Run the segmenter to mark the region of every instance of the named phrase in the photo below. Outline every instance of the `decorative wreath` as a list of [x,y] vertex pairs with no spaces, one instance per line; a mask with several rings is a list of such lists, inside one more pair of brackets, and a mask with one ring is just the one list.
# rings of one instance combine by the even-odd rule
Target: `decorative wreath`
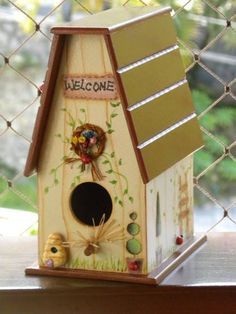
[[91,172],[94,180],[99,179],[97,180],[102,180],[103,176],[95,162],[98,157],[103,153],[105,147],[106,137],[105,132],[98,126],[91,124],[87,123],[78,127],[73,131],[71,139],[71,150],[75,152],[80,158],[67,158],[64,162],[71,163],[79,160],[82,162],[81,167],[81,171],[84,171],[87,165],[91,164]]

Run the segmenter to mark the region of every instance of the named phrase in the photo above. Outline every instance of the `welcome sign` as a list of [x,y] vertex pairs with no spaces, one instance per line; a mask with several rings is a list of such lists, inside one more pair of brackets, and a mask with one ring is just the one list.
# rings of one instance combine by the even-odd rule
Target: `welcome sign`
[[115,79],[112,75],[99,76],[93,75],[64,75],[64,96],[67,98],[84,99],[107,100],[117,99],[117,91]]

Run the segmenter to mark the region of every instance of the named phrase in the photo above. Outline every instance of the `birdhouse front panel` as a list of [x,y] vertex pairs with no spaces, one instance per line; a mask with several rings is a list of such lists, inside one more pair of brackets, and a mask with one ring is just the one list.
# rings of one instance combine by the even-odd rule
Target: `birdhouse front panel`
[[142,181],[121,105],[116,85],[112,94],[106,97],[106,92],[100,97],[105,99],[96,99],[100,96],[94,97],[90,90],[81,96],[72,84],[81,84],[86,78],[86,84],[95,84],[102,86],[107,82],[113,82],[114,78],[104,38],[99,35],[78,35],[67,37],[64,44],[64,49],[52,103],[52,107],[41,153],[38,171],[38,188],[40,215],[40,254],[41,266],[46,265],[42,258],[45,254],[45,243],[48,243],[48,237],[54,233],[60,233],[63,237],[63,245],[67,246],[70,253],[67,261],[63,266],[70,268],[78,268],[111,271],[127,271],[127,259],[136,256],[142,263],[142,271],[146,270],[146,229],[145,206],[145,187]]
[[[46,269],[58,274],[69,271],[88,270],[86,276],[94,271],[118,273],[126,276],[118,279],[135,281],[138,275],[145,279],[151,271],[170,257],[185,242],[193,236],[192,205],[192,158],[190,154],[202,145],[200,133],[182,63],[170,14],[170,8],[158,9],[152,7],[138,8],[127,8],[109,10],[63,27],[57,27],[53,29],[54,36],[44,88],[31,146],[24,174],[29,175],[36,169],[38,176],[39,230],[39,262],[41,274]],[[169,31],[163,37],[163,28]]]

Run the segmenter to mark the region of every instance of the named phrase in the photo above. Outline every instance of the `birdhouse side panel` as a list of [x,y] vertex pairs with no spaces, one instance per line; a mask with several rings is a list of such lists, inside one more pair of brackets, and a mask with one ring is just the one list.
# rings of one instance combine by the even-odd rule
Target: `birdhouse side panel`
[[148,234],[147,238],[148,252],[148,270],[151,271],[163,261],[169,257],[193,236],[193,198],[192,157],[190,156],[179,162],[175,165],[147,184],[147,216]]
[[[50,234],[61,234],[61,245],[67,249],[67,260],[62,266],[67,268],[140,273],[146,273],[146,242],[145,187],[142,181],[121,105],[118,92],[113,77],[112,69],[103,36],[99,35],[76,35],[67,37],[65,45],[48,124],[41,154],[38,174],[39,180],[40,249],[40,264],[45,266],[45,249],[50,251],[48,245],[52,242]],[[98,96],[97,88],[106,89]]]

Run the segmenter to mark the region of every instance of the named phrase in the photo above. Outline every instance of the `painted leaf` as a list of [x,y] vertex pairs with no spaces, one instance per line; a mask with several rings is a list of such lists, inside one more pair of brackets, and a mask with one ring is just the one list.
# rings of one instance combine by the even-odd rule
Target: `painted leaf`
[[110,129],[106,132],[109,134],[113,133],[115,131],[111,129]]
[[110,183],[115,185],[117,182],[117,180],[108,181],[110,182]]
[[111,118],[113,118],[119,115],[116,113],[112,113],[111,116]]
[[110,162],[107,160],[105,160],[101,163],[104,164],[108,164]]
[[74,181],[71,185],[71,189],[73,189],[76,185],[76,183]]
[[114,106],[114,108],[119,106],[120,105],[119,101],[118,103],[114,103],[112,102],[110,103],[113,108]]
[[73,122],[69,122],[69,125],[73,128],[75,128],[75,123]]
[[123,207],[123,202],[120,200],[118,201],[119,205]]
[[69,158],[69,157],[65,155],[65,156],[62,157],[63,162],[64,161]]
[[129,199],[129,200],[132,204],[134,200],[133,197],[130,196]]
[[106,173],[111,174],[113,171],[114,170],[110,169],[106,171]]

